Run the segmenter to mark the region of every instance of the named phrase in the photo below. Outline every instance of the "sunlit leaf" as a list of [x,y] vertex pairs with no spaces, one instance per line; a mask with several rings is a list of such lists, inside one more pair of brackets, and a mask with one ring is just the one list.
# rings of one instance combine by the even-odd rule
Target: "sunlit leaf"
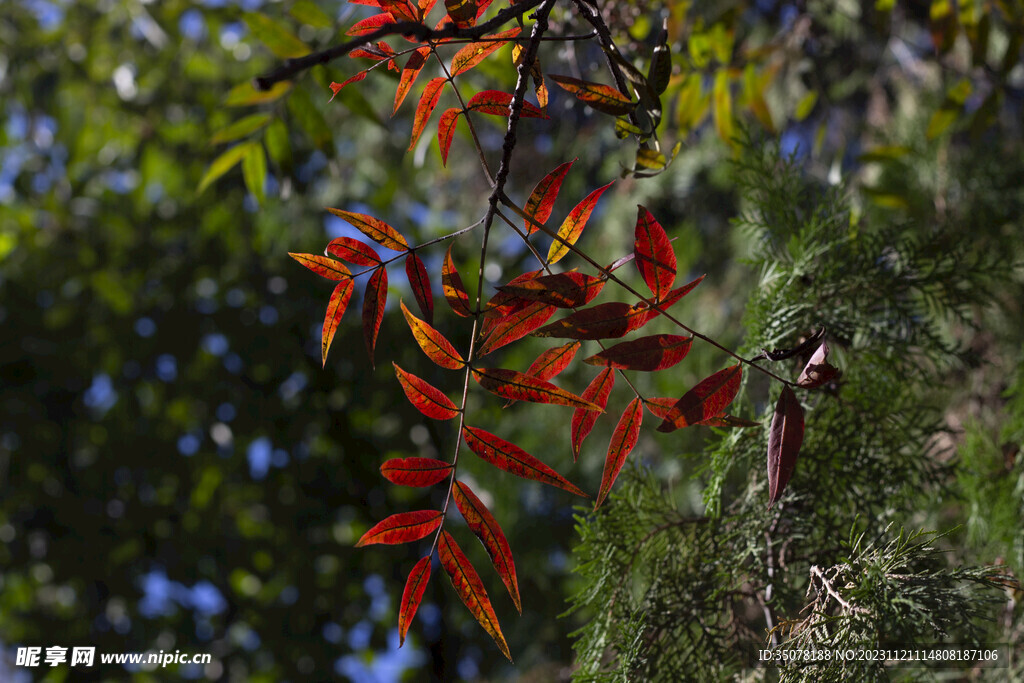
[[550,380],[564,370],[572,361],[581,346],[581,342],[575,341],[567,344],[549,349],[543,352],[529,367],[526,374],[542,380]]
[[557,235],[562,239],[553,241],[549,249],[547,260],[549,264],[556,263],[570,251],[569,245],[574,245],[580,236],[588,221],[600,197],[614,182],[613,181],[595,190],[577,204],[560,226]]
[[[524,210],[525,214],[540,224],[545,224],[551,214],[560,189],[566,175],[576,159],[561,164],[548,174],[536,185],[526,203]],[[523,220],[528,235],[540,229],[529,220]]]
[[520,477],[537,481],[560,488],[582,497],[587,497],[584,492],[539,460],[530,455],[518,447],[484,430],[468,426],[463,426],[463,438],[470,449],[485,461],[503,470]]
[[731,145],[735,143],[735,122],[734,118],[730,76],[727,68],[721,68],[716,73],[712,90],[713,102],[713,112],[715,128],[720,138]]
[[211,137],[210,144],[218,144],[235,140],[249,135],[261,129],[269,123],[272,119],[272,115],[268,113],[257,113],[245,117],[220,130]]
[[440,366],[450,369],[460,369],[465,366],[465,360],[445,337],[429,324],[415,317],[401,301],[401,308],[416,341],[427,356]]
[[495,51],[504,46],[510,38],[517,36],[522,31],[518,26],[495,35],[487,36],[488,40],[470,43],[462,47],[452,58],[450,72],[453,77],[470,70]]
[[827,343],[823,341],[803,369],[797,381],[798,385],[804,388],[811,389],[819,387],[828,382],[837,375],[838,369],[826,361],[829,351]]
[[222,153],[211,163],[197,187],[197,194],[201,194],[206,188],[229,171],[243,159],[249,153],[251,149],[259,145],[255,142],[249,141],[233,146]]
[[442,523],[443,513],[435,510],[423,510],[410,512],[394,514],[375,525],[363,535],[355,545],[359,547],[374,544],[399,544],[413,541],[423,538],[437,529]]
[[397,251],[405,251],[410,249],[406,239],[396,230],[385,222],[370,216],[328,207],[327,211],[347,221],[368,237],[384,247]]
[[451,254],[452,246],[448,247],[442,267],[442,286],[445,297],[453,311],[461,317],[472,317],[472,311],[469,306],[468,296],[460,276],[454,264]]
[[528,302],[525,306],[501,318],[489,318],[487,329],[488,335],[479,350],[479,356],[486,355],[499,348],[522,338],[543,325],[555,312],[555,307],[541,302]]
[[677,364],[687,355],[692,343],[692,337],[687,337],[668,334],[658,334],[620,343],[584,360],[588,364],[619,369],[646,371],[664,370]]
[[369,279],[364,294],[362,316],[364,338],[371,363],[371,367],[375,367],[374,358],[375,347],[386,304],[388,284],[387,270],[381,265],[373,273]]
[[448,155],[452,142],[458,118],[462,111],[453,107],[444,111],[439,120],[438,129],[438,135],[439,147],[442,159],[443,165],[446,165]]
[[[571,444],[574,460],[578,459],[583,440],[587,437],[592,430],[600,413],[588,410],[578,409],[573,414],[571,425]],[[606,368],[594,378],[583,393],[581,397],[604,409],[607,404],[608,399],[615,382],[615,373],[613,369]]]
[[481,369],[473,369],[473,376],[483,388],[499,396],[510,399],[541,403],[561,405],[602,412],[602,408],[580,397],[543,380],[516,371],[505,369]]
[[612,436],[605,462],[600,489],[595,506],[595,510],[602,504],[610,491],[629,454],[637,443],[643,416],[643,404],[640,398],[634,398],[626,408],[617,424]]
[[567,272],[538,277],[519,283],[511,283],[498,287],[500,291],[522,299],[545,303],[562,308],[574,308],[587,304],[600,293],[606,283],[604,279],[575,272]]
[[680,398],[665,417],[663,422],[657,429],[661,432],[668,432],[700,422],[716,416],[730,404],[738,392],[742,376],[742,366],[737,364],[719,371],[706,378]]
[[350,278],[351,274],[348,268],[338,260],[323,256],[312,254],[292,253],[287,254],[313,272],[325,278],[336,281]]
[[389,481],[397,485],[416,487],[427,487],[441,482],[451,474],[452,464],[437,459],[418,457],[410,458],[395,458],[387,460],[380,468],[382,475]]
[[343,236],[333,239],[326,248],[326,253],[340,259],[359,266],[374,267],[380,265],[381,260],[377,252],[367,245],[355,239]]
[[331,82],[329,86],[333,94],[330,101],[333,101],[334,99],[343,88],[353,83],[359,82],[365,79],[369,71],[363,70],[342,82]]
[[792,475],[804,436],[804,421],[803,410],[797,397],[789,386],[784,386],[775,409],[769,433],[767,464],[769,487],[769,509],[779,500]]
[[385,12],[380,14],[374,15],[359,21],[346,30],[346,35],[355,36],[360,36],[372,33],[384,26],[396,23],[396,19],[389,13]]
[[311,52],[310,48],[301,40],[285,28],[281,23],[261,13],[255,12],[246,12],[242,17],[254,37],[262,43],[276,56],[282,58],[295,58],[305,56]]
[[396,374],[405,393],[410,402],[424,415],[434,420],[448,420],[456,417],[459,413],[457,406],[442,392],[425,381],[418,377],[401,369],[397,364],[393,363]]
[[519,613],[522,613],[520,596],[515,568],[511,551],[508,543],[500,526],[486,506],[464,482],[456,481],[452,489],[452,497],[470,529],[480,540],[487,551],[495,568],[506,587]]
[[418,6],[408,0],[378,0],[380,8],[394,16],[408,21],[419,21],[419,17]]
[[426,269],[422,261],[415,252],[409,251],[405,261],[405,270],[414,295],[422,313],[427,322],[433,324],[433,294]]
[[794,117],[797,121],[803,121],[813,110],[818,98],[818,91],[812,90],[803,96],[798,103],[795,110]]
[[393,115],[397,112],[426,62],[428,56],[430,51],[429,47],[422,47],[413,52],[410,56],[401,72],[400,81],[396,91],[393,109]]
[[281,81],[264,91],[256,90],[251,82],[244,82],[232,88],[225,97],[224,102],[225,106],[246,106],[273,102],[279,99],[290,91],[293,85],[292,81]]
[[430,577],[431,565],[431,557],[427,556],[420,559],[410,573],[405,586],[400,604],[398,625],[400,640],[400,648],[404,643],[405,637],[420,603]]
[[639,205],[635,234],[634,246],[637,267],[644,281],[651,290],[656,299],[660,300],[670,291],[675,280],[677,261],[671,243],[661,225],[645,207]]
[[550,74],[548,76],[561,87],[596,110],[615,116],[625,115],[632,111],[636,105],[627,95],[610,86],[584,81],[566,76]]
[[462,601],[484,629],[494,640],[503,654],[512,662],[508,647],[493,609],[482,582],[466,556],[447,531],[442,531],[438,548],[439,560],[451,579],[452,584]]
[[444,86],[447,81],[441,77],[437,77],[428,82],[421,96],[416,110],[409,150],[413,149],[418,141],[430,117],[438,102]]
[[[474,94],[467,103],[467,110],[476,111],[481,113],[507,117],[510,113],[510,108],[513,98],[512,94],[496,90],[486,90]],[[520,116],[522,118],[549,118],[543,112],[534,105],[524,100]]]
[[327,306],[322,334],[322,364],[326,366],[326,359],[338,325],[346,309],[351,297],[354,287],[352,280],[347,278],[339,282],[332,293]]

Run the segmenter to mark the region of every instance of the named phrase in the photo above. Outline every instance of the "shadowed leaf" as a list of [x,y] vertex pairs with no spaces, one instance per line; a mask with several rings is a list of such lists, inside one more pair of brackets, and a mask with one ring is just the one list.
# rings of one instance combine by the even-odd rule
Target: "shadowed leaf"
[[[506,117],[510,115],[510,105],[513,99],[512,94],[496,90],[486,90],[478,93],[471,97],[467,104],[467,109],[486,114]],[[520,114],[521,118],[548,118],[541,110],[525,100]]]
[[459,274],[454,264],[451,254],[452,246],[448,247],[442,267],[442,287],[445,297],[454,313],[462,317],[472,317],[472,311],[469,306],[469,298]]
[[400,648],[403,644],[410,625],[420,603],[430,577],[431,568],[430,563],[432,559],[428,556],[420,559],[409,574],[403,593],[400,605],[398,624],[400,640]]
[[687,354],[691,347],[692,337],[664,334],[659,334],[617,344],[600,353],[585,359],[584,362],[593,365],[622,369],[645,371],[655,371],[669,368],[680,362]]
[[562,405],[596,411],[603,412],[602,408],[580,397],[543,380],[516,371],[504,369],[481,369],[473,369],[473,376],[483,388],[501,397],[531,402]]
[[[574,461],[578,459],[583,440],[588,436],[595,424],[599,414],[593,411],[578,409],[573,414],[571,425],[571,445]],[[581,396],[586,400],[591,401],[603,409],[607,404],[608,399],[615,382],[615,371],[607,367],[592,380]]]
[[423,510],[410,512],[394,514],[375,525],[362,536],[356,544],[356,548],[372,544],[399,544],[413,541],[423,538],[437,529],[442,523],[443,513],[435,510]]
[[368,237],[384,247],[397,251],[405,251],[409,249],[408,242],[399,232],[385,222],[371,216],[327,207],[329,212],[347,221]]
[[480,540],[487,551],[496,570],[504,583],[519,613],[522,613],[521,602],[515,568],[510,547],[499,525],[491,513],[465,482],[456,481],[452,490],[452,496],[459,510],[469,527]]
[[481,580],[465,555],[447,531],[442,531],[438,548],[439,560],[451,579],[452,584],[462,601],[484,629],[494,640],[503,654],[512,662],[508,647],[495,614]]
[[[744,419],[723,412],[710,418],[693,423],[697,425],[726,428],[737,428],[760,427],[762,423]],[[674,398],[664,397],[650,397],[645,400],[645,405],[649,411],[657,417],[664,419],[670,412],[678,400]]]
[[797,381],[798,385],[804,388],[811,389],[819,387],[831,380],[838,373],[838,369],[827,362],[829,350],[827,343],[823,341],[803,369]]
[[499,287],[500,291],[522,299],[541,302],[563,308],[574,308],[587,304],[601,292],[606,281],[600,278],[575,272],[568,272],[538,277],[516,284],[512,283]]
[[547,259],[549,264],[555,263],[565,256],[570,250],[569,245],[574,245],[580,236],[588,221],[600,196],[615,182],[613,181],[606,185],[593,191],[579,203],[574,208],[563,222],[556,235],[564,241],[554,240],[550,247]]
[[583,497],[587,497],[585,493],[545,464],[514,445],[488,432],[467,425],[463,427],[463,437],[470,449],[484,460],[500,469],[524,478],[534,480],[560,488]]
[[635,241],[634,245],[637,266],[644,281],[651,290],[658,301],[671,290],[676,276],[676,258],[667,234],[646,208],[638,206],[639,213],[635,229]]
[[623,466],[628,455],[637,443],[643,415],[643,404],[640,398],[635,398],[629,404],[622,415],[613,433],[610,443],[604,466],[601,485],[595,506],[595,510],[603,503]]
[[456,417],[459,411],[455,404],[442,392],[425,381],[418,377],[401,369],[397,364],[393,363],[396,374],[407,397],[414,406],[425,416],[438,420],[447,420]]
[[414,337],[421,348],[428,357],[440,366],[450,369],[459,369],[465,366],[465,361],[459,353],[443,335],[427,323],[417,318],[409,312],[408,308],[401,301],[401,308]]
[[621,337],[639,327],[650,318],[647,306],[636,307],[620,302],[609,302],[578,311],[562,319],[549,324],[534,332],[534,336],[567,338],[583,340],[595,340]]
[[479,349],[479,356],[483,356],[499,348],[524,337],[544,324],[555,312],[555,307],[550,305],[538,302],[528,302],[525,306],[501,318],[489,318],[486,328],[488,335],[486,339]]
[[419,307],[426,321],[431,324],[433,323],[433,295],[426,269],[422,261],[415,252],[409,251],[405,261],[405,269],[411,287]]
[[802,443],[804,434],[804,421],[803,410],[798,399],[790,387],[785,386],[776,405],[769,433],[767,464],[769,487],[769,509],[778,501],[791,478]]
[[374,352],[379,331],[383,318],[387,297],[388,279],[386,269],[382,266],[376,269],[369,279],[364,295],[362,315],[364,338],[372,366],[374,366]]
[[451,464],[436,459],[419,457],[397,458],[387,460],[380,468],[382,475],[389,481],[397,485],[416,487],[425,487],[439,483],[449,476],[452,468]]
[[719,371],[706,378],[679,399],[666,415],[662,424],[658,427],[658,431],[667,433],[718,416],[732,401],[738,392],[742,375],[742,366],[737,364]]
[[631,102],[629,97],[611,86],[584,81],[566,76],[550,74],[548,76],[561,87],[596,110],[615,116],[627,114],[634,109],[636,103]]
[[445,5],[448,16],[455,25],[460,28],[465,28],[472,27],[475,23],[477,12],[477,4],[476,0],[445,0]]
[[335,288],[328,302],[322,334],[322,365],[326,365],[326,359],[338,325],[350,300],[354,287],[351,279],[343,279]]

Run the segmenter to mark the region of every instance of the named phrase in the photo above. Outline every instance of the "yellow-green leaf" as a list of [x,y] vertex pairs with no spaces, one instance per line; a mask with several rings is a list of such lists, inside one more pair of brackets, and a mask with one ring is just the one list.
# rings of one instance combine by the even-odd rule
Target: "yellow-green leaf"
[[251,148],[257,146],[257,143],[251,142],[246,142],[230,148],[217,157],[210,165],[200,182],[197,188],[197,194],[201,194],[206,188],[230,170],[244,158]]
[[329,28],[335,24],[330,17],[326,14],[314,3],[310,0],[300,0],[290,8],[289,13],[297,20],[307,25],[317,28]]
[[715,127],[720,138],[731,145],[735,143],[734,139],[735,133],[735,123],[733,117],[732,99],[728,69],[719,69],[716,74],[713,88],[714,116]]
[[803,121],[812,111],[818,99],[818,92],[812,90],[805,95],[799,102],[797,105],[794,116],[797,121]]
[[244,82],[231,89],[225,97],[224,102],[225,106],[246,106],[276,101],[291,90],[292,81],[283,81],[275,84],[269,89],[265,91],[259,91],[254,88],[251,82]]
[[246,136],[261,129],[269,123],[272,117],[269,113],[256,113],[245,117],[219,130],[211,139],[211,144],[218,144],[233,141]]
[[282,58],[293,58],[305,56],[311,52],[308,46],[278,22],[265,15],[258,13],[246,13],[243,18],[253,35],[262,43],[276,56]]
[[264,190],[267,171],[266,156],[262,145],[257,143],[248,147],[242,162],[243,178],[247,188],[260,205],[266,200]]

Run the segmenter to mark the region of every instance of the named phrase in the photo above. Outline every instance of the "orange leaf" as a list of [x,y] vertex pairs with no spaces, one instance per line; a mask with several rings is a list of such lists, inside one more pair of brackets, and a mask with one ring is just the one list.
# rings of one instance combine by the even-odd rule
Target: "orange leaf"
[[439,560],[451,579],[452,584],[462,601],[484,629],[494,640],[503,654],[512,662],[508,647],[494,611],[482,582],[466,556],[447,531],[442,531],[438,548]]
[[[510,108],[513,98],[512,94],[496,90],[487,90],[476,93],[467,103],[467,109],[485,114],[508,117],[510,113]],[[522,118],[549,118],[543,112],[534,105],[524,100],[520,116]]]
[[411,571],[404,589],[400,606],[398,624],[400,639],[400,647],[403,645],[408,629],[420,603],[430,577],[430,555],[420,559]]
[[434,531],[442,524],[443,512],[432,510],[421,510],[412,512],[400,513],[392,515],[377,524],[365,533],[356,544],[356,548],[372,544],[397,544],[414,541],[422,538]]
[[413,457],[409,458],[395,458],[387,460],[380,468],[382,475],[389,481],[397,485],[417,487],[425,487],[439,483],[449,476],[452,468],[450,463],[430,458]]
[[418,10],[417,6],[407,0],[377,0],[381,9],[391,14],[395,17],[411,21],[419,21]]
[[405,261],[405,270],[414,295],[426,321],[432,324],[433,320],[433,295],[426,269],[422,261],[415,252],[409,251]]
[[426,355],[437,364],[448,369],[460,369],[465,366],[465,361],[455,348],[443,335],[430,325],[411,314],[405,305],[401,302],[402,311],[416,340]]
[[421,47],[411,54],[404,67],[401,73],[399,84],[396,91],[392,116],[394,115],[403,102],[426,62],[429,52],[429,47]]
[[368,72],[364,70],[349,78],[342,83],[332,82],[329,86],[333,93],[330,101],[332,101],[344,87],[350,84],[361,81],[366,78]]
[[351,274],[347,267],[338,261],[327,257],[312,254],[294,253],[287,254],[313,272],[325,278],[336,281],[343,280],[350,278]]
[[326,358],[337,328],[351,297],[354,287],[351,279],[345,279],[337,284],[328,302],[322,334],[322,364],[326,366]]
[[469,306],[468,294],[465,289],[460,276],[454,264],[451,254],[452,246],[448,247],[442,268],[442,287],[445,297],[453,311],[461,317],[472,317],[472,312]]
[[576,272],[566,272],[534,278],[520,283],[512,283],[499,287],[501,291],[519,298],[546,303],[563,308],[573,308],[587,304],[600,293],[606,281],[600,278]]
[[[589,410],[577,409],[573,415],[571,423],[571,444],[574,460],[578,459],[581,447],[583,441],[593,428],[598,417],[598,413]],[[603,409],[606,405],[615,381],[615,372],[610,368],[606,368],[593,379],[581,396],[586,400],[591,401]]]
[[329,212],[347,221],[368,237],[384,247],[397,251],[405,251],[409,249],[408,242],[399,232],[385,222],[370,216],[328,207]]
[[724,410],[734,399],[739,389],[742,375],[742,365],[736,364],[717,372],[703,380],[695,387],[681,397],[666,415],[663,422],[657,429],[661,432],[672,432],[679,428],[688,426],[716,416]]
[[635,231],[635,245],[636,263],[642,277],[658,301],[671,290],[675,280],[677,262],[672,246],[665,231],[645,207],[640,206]]
[[420,378],[401,369],[397,364],[393,363],[396,374],[408,399],[425,416],[438,420],[446,420],[454,418],[459,414],[459,410],[453,402],[442,392]]
[[372,16],[358,22],[352,26],[346,31],[346,35],[356,36],[360,36],[372,33],[383,26],[396,23],[395,18],[389,13],[384,13]]
[[414,148],[424,129],[430,116],[438,103],[443,87],[447,81],[441,77],[437,77],[428,82],[420,98],[415,114],[409,150]]
[[468,486],[462,482],[456,481],[452,490],[452,497],[470,529],[477,535],[487,551],[497,572],[506,586],[518,612],[522,613],[520,597],[514,563],[509,545],[499,525],[489,510]]
[[381,260],[377,252],[367,245],[355,239],[347,237],[339,237],[332,240],[326,248],[326,253],[353,264],[369,267],[381,265]]
[[643,404],[640,398],[635,398],[629,404],[620,419],[613,433],[606,458],[599,494],[595,506],[595,510],[603,503],[620,471],[628,455],[637,443],[643,415]]
[[579,80],[571,77],[549,74],[549,77],[565,90],[571,93],[580,100],[586,103],[596,110],[616,116],[627,114],[633,110],[636,104],[630,101],[629,97],[616,89],[610,86]]
[[829,381],[838,374],[838,369],[826,361],[829,351],[827,343],[823,341],[803,369],[797,381],[798,385],[804,388],[811,389],[819,387]]
[[797,397],[789,386],[784,386],[776,406],[770,428],[767,459],[767,465],[769,485],[769,509],[779,500],[792,475],[804,436],[804,421],[803,410]]
[[387,297],[388,279],[386,269],[381,266],[376,269],[369,279],[364,295],[362,316],[363,324],[364,338],[371,362],[371,366],[374,366],[374,354],[376,341],[383,318]]
[[[550,172],[536,185],[527,201],[523,212],[528,216],[534,219],[537,223],[544,224],[550,216],[561,186],[568,171],[577,159],[563,163]],[[524,219],[524,222],[528,235],[540,229],[529,221]]]
[[550,247],[547,259],[549,264],[557,262],[570,251],[569,245],[575,244],[586,225],[600,197],[614,182],[614,180],[606,185],[593,191],[574,208],[562,224],[557,234],[564,241],[554,240]]
[[585,359],[584,362],[593,365],[622,369],[645,371],[655,371],[669,368],[677,364],[687,355],[692,343],[692,337],[664,334],[659,334],[617,344],[600,353]]
[[473,376],[483,388],[499,396],[510,399],[541,403],[561,405],[602,412],[602,408],[580,397],[543,380],[516,371],[504,369],[473,369]]
[[456,76],[473,68],[489,55],[506,44],[508,39],[517,36],[522,31],[518,26],[495,35],[487,36],[488,40],[470,43],[458,50],[452,59],[450,69],[451,76]]
[[455,25],[459,28],[465,28],[472,27],[475,23],[477,12],[477,4],[476,0],[445,0],[445,5],[448,16]]
[[463,426],[463,437],[471,450],[484,460],[500,469],[518,476],[554,486],[583,497],[587,497],[584,492],[542,462],[516,446],[484,430],[468,426]]
[[546,350],[533,362],[527,370],[527,374],[543,380],[548,380],[556,376],[569,365],[581,346],[581,342],[575,341],[564,345]]
[[555,312],[555,307],[539,302],[529,303],[528,301],[526,305],[501,318],[489,318],[483,330],[489,335],[479,349],[479,356],[483,356],[499,348],[524,337],[544,324]]
[[441,115],[438,126],[438,138],[440,151],[442,158],[443,165],[446,165],[448,154],[452,143],[454,132],[458,121],[458,117],[462,112],[458,109],[452,108],[447,110]]

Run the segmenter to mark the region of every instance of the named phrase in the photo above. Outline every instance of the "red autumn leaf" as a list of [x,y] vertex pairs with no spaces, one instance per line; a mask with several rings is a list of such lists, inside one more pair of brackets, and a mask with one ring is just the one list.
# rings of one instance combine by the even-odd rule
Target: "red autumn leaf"
[[355,239],[347,237],[339,237],[332,240],[326,248],[326,253],[340,259],[359,266],[373,267],[381,264],[381,260],[377,252],[367,245]]
[[[672,306],[680,300],[702,282],[706,275],[702,275],[690,283],[672,290],[660,301],[655,301],[655,303],[661,310],[666,311]],[[631,330],[637,329],[645,325],[661,314],[649,302],[645,301],[637,304],[634,308],[636,316],[631,322]]]
[[436,3],[436,0],[419,0],[418,4],[419,10],[419,16],[422,18],[427,16],[430,12]]
[[381,9],[391,14],[395,17],[410,21],[419,21],[418,10],[417,6],[408,0],[378,0]]
[[546,350],[533,362],[527,370],[527,374],[543,380],[548,380],[556,376],[566,368],[575,356],[581,346],[581,342],[576,341]]
[[[496,90],[486,90],[474,94],[467,103],[467,109],[485,114],[508,117],[510,113],[509,109],[513,98],[512,94]],[[541,110],[531,103],[524,101],[521,112],[521,118],[548,118]]]
[[382,265],[376,269],[369,279],[364,295],[362,316],[363,324],[364,338],[371,362],[371,366],[374,366],[374,350],[380,327],[382,322],[387,298],[388,278],[386,270]]
[[441,115],[438,126],[438,135],[439,147],[442,158],[443,165],[446,165],[448,155],[452,142],[458,118],[462,111],[454,108],[450,108]]
[[595,340],[621,337],[639,327],[646,319],[648,311],[646,306],[636,307],[620,302],[609,302],[578,311],[566,317],[545,326],[534,332],[534,336],[567,338],[583,340]]
[[410,512],[394,514],[375,525],[362,536],[356,544],[356,548],[372,544],[400,544],[421,539],[437,529],[442,523],[443,513],[435,510],[422,510]]
[[364,70],[358,73],[341,83],[333,82],[329,86],[333,93],[330,100],[331,102],[344,87],[353,83],[361,81],[366,78],[368,72]]
[[636,225],[634,246],[637,266],[644,281],[658,300],[668,293],[675,281],[677,261],[671,244],[663,228],[644,206],[640,206]]
[[422,261],[414,252],[410,250],[405,261],[405,269],[412,290],[420,309],[428,323],[433,323],[433,295],[426,269]]
[[515,37],[522,31],[518,26],[506,31],[486,37],[488,40],[470,43],[461,48],[452,58],[450,69],[450,73],[453,77],[463,73],[473,68],[489,55],[506,44],[508,39]]
[[[573,415],[571,423],[571,444],[574,460],[578,459],[583,440],[587,437],[592,430],[598,417],[598,413],[577,408]],[[591,401],[603,409],[606,405],[615,381],[615,372],[610,368],[606,368],[593,379],[581,396],[586,400]]]
[[[761,426],[759,422],[747,420],[723,412],[712,417],[693,423],[695,425],[736,428],[757,427]],[[651,397],[644,400],[649,411],[657,417],[664,419],[677,403],[677,399],[666,397]]]
[[346,35],[355,36],[362,36],[373,32],[384,26],[396,23],[395,18],[389,13],[385,13],[374,15],[358,22],[353,25],[346,31]]
[[463,437],[471,450],[484,460],[500,469],[515,475],[557,487],[583,497],[587,497],[585,493],[549,467],[517,446],[481,429],[468,426],[463,426]]
[[409,574],[403,593],[400,606],[398,624],[400,639],[400,648],[403,644],[410,625],[420,603],[430,577],[430,565],[431,559],[429,555],[420,559]]
[[616,426],[611,439],[603,470],[601,485],[595,506],[595,510],[603,503],[623,466],[628,455],[637,443],[643,415],[643,404],[640,398],[635,398],[628,405]]
[[481,369],[473,369],[473,376],[483,388],[499,396],[510,399],[540,403],[562,405],[596,411],[603,412],[602,408],[580,397],[543,380],[516,371],[504,369]]
[[461,317],[472,317],[472,311],[469,306],[469,298],[459,274],[454,264],[451,254],[452,246],[448,247],[442,267],[442,287],[445,297],[453,311]]
[[327,207],[329,212],[347,221],[368,237],[384,247],[397,251],[405,251],[409,249],[408,242],[398,231],[383,221],[367,215]]
[[392,116],[397,112],[417,78],[425,63],[429,54],[429,47],[422,47],[412,53],[406,63],[401,73],[399,84],[396,91]]
[[445,0],[445,4],[447,15],[458,28],[467,28],[472,27],[475,23],[477,12],[477,4],[476,0]]
[[769,488],[769,509],[779,500],[792,475],[804,436],[804,419],[803,410],[797,397],[789,386],[785,386],[778,400],[770,427],[767,460]]
[[503,654],[512,662],[508,647],[494,611],[480,577],[452,536],[446,531],[442,531],[438,548],[439,560],[451,579],[452,584],[462,601],[484,629],[494,640]]
[[473,532],[481,541],[488,553],[497,572],[505,584],[518,612],[522,613],[520,597],[515,567],[509,545],[498,523],[484,504],[465,483],[456,481],[452,490],[452,496],[460,512]]
[[593,191],[579,203],[574,208],[563,222],[559,229],[557,235],[565,242],[557,240],[553,241],[549,249],[547,260],[549,264],[557,262],[570,251],[569,245],[574,245],[580,236],[588,221],[600,196],[615,182],[613,181],[606,185]]
[[424,130],[429,119],[438,102],[444,86],[447,81],[442,77],[437,77],[430,80],[425,87],[416,109],[410,143],[408,149],[412,151]]
[[516,284],[512,283],[499,287],[500,291],[522,299],[541,302],[563,308],[574,308],[587,304],[601,292],[606,281],[601,278],[576,272],[567,272],[538,277]]
[[397,364],[393,363],[396,374],[407,397],[414,406],[425,416],[438,420],[449,420],[459,415],[459,410],[456,406],[445,394],[422,379],[401,369]]
[[325,256],[321,256],[313,254],[294,253],[288,252],[290,256],[304,266],[313,272],[325,278],[336,281],[349,279],[351,274],[347,267],[338,261]]
[[636,104],[630,101],[629,97],[616,89],[610,86],[589,82],[565,76],[549,74],[549,77],[565,90],[571,93],[580,100],[586,103],[596,110],[616,116],[627,114],[633,110]]
[[395,458],[387,460],[380,468],[382,475],[389,481],[397,485],[416,487],[426,487],[439,483],[450,475],[452,468],[451,464],[437,459],[417,457],[409,458]]
[[680,362],[687,354],[691,347],[693,337],[665,334],[658,334],[620,343],[584,360],[587,364],[622,369],[645,371],[655,371],[669,368]]
[[539,302],[527,303],[527,305],[502,318],[489,318],[486,322],[485,330],[489,335],[479,349],[479,356],[483,356],[501,347],[520,339],[544,324],[555,312],[555,307]]
[[329,300],[326,311],[322,334],[322,364],[326,366],[326,358],[337,328],[350,300],[354,287],[351,279],[345,279],[338,283]]
[[838,373],[838,369],[826,361],[829,351],[827,343],[823,341],[803,369],[797,381],[798,385],[804,388],[811,389],[819,387],[831,380]]
[[658,428],[660,432],[672,432],[679,428],[688,426],[716,416],[723,411],[734,399],[739,389],[742,375],[742,366],[737,364],[719,371],[706,378],[680,398],[670,410]]
[[455,348],[443,335],[430,325],[411,314],[402,301],[401,308],[409,326],[417,342],[426,355],[437,364],[448,369],[460,369],[465,366],[465,361]]
[[499,291],[485,304],[483,335],[487,335],[491,326],[498,320],[511,314],[527,306],[530,302],[502,290],[508,287],[517,286],[536,278],[542,274],[541,269],[524,273],[518,276],[505,285],[498,287]]
[[[576,159],[563,163],[550,172],[536,185],[526,203],[524,213],[538,223],[544,224],[550,216],[562,184],[567,173]],[[539,228],[528,220],[523,219],[528,235],[536,232]]]

